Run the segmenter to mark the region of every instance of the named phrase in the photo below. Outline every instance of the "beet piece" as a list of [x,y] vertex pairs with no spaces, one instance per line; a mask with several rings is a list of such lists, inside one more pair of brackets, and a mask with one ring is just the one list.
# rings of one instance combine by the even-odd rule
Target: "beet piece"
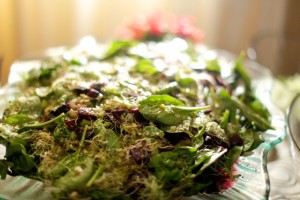
[[237,134],[232,135],[229,139],[231,147],[232,146],[242,146],[244,143],[243,139]]
[[131,156],[132,159],[136,164],[141,165],[149,160],[152,154],[152,153],[149,147],[146,142],[144,140],[135,145],[136,146],[131,147],[129,152]]
[[72,120],[67,120],[65,123],[68,128],[68,130],[73,131],[77,128],[77,124],[75,119],[70,119]]
[[73,90],[75,93],[75,94],[79,96],[81,94],[86,94],[90,91],[88,90],[90,89],[82,87],[78,87]]
[[101,90],[105,85],[104,83],[95,83],[91,85],[90,88],[93,89],[97,90],[99,93]]
[[96,120],[97,118],[94,113],[94,111],[90,108],[80,108],[78,111],[78,118],[81,119],[92,120]]
[[139,111],[138,108],[134,108],[130,110],[130,114],[131,112],[134,117],[137,123],[142,126],[145,126],[149,124],[149,121],[145,119]]
[[100,92],[95,89],[91,88],[88,92],[87,94],[89,97],[96,98],[98,97],[100,93],[98,93]]
[[114,124],[120,125],[120,124],[124,122],[124,121],[121,117],[121,116],[125,111],[124,109],[121,109],[113,111],[107,113],[107,115],[110,121]]
[[46,118],[46,120],[49,120],[60,115],[61,113],[65,113],[69,111],[70,109],[69,105],[68,104],[64,102],[64,103],[55,110],[51,110],[49,114]]
[[[76,133],[78,139],[81,139],[84,131],[84,127],[78,127],[75,129],[75,133]],[[85,139],[91,139],[94,134],[94,129],[90,130],[87,130],[85,137]]]

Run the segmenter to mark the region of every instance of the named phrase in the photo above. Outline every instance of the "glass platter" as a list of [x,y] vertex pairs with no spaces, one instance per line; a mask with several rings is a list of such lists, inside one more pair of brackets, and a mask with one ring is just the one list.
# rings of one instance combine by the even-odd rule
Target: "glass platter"
[[[265,140],[250,156],[240,158],[236,166],[237,173],[241,174],[232,187],[221,193],[213,194],[201,194],[186,198],[191,200],[202,199],[268,199],[270,190],[269,178],[267,168],[267,157],[269,150],[282,141],[286,136],[284,115],[274,106],[271,100],[272,76],[268,69],[250,60],[245,60],[244,65],[252,79],[252,83],[255,89],[256,96],[260,99],[270,112],[272,117],[272,125],[276,130],[267,130],[263,135]],[[28,179],[24,177],[7,177],[6,180],[0,180],[0,200],[9,199],[23,200],[26,199],[40,199],[42,200],[51,199],[51,195],[44,191],[43,184],[37,181]],[[20,61],[17,61],[12,65],[10,74],[8,84],[0,90],[0,119],[2,114],[4,104],[11,99],[14,98],[14,94],[18,93],[18,84],[21,79],[21,74],[29,70],[30,68],[39,66],[39,60],[24,60]],[[231,62],[235,59],[235,55],[221,50],[213,50],[214,54],[221,60],[225,62]],[[0,158],[3,158],[5,151],[4,147],[0,145]],[[63,48],[56,48],[54,52],[60,52],[64,50]]]

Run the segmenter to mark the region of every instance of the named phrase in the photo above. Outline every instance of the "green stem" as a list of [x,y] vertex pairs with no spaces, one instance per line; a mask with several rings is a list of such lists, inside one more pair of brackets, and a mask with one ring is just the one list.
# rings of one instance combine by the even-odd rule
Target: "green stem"
[[106,168],[102,165],[100,165],[97,170],[88,182],[87,181],[86,187],[91,187],[92,185],[100,174],[102,174],[105,169]]
[[88,125],[86,125],[83,132],[79,146],[80,149],[84,147],[84,142],[88,128]]
[[196,139],[200,137],[205,133],[206,127],[205,125],[204,125],[199,132],[195,135],[195,139]]
[[60,115],[48,121],[42,123],[36,124],[31,124],[24,126],[18,130],[18,133],[20,133],[29,129],[41,129],[50,124],[60,119],[65,116],[65,113],[61,113]]
[[227,108],[223,114],[222,120],[221,120],[220,124],[221,128],[226,129],[226,128],[228,124],[230,115],[230,112]]

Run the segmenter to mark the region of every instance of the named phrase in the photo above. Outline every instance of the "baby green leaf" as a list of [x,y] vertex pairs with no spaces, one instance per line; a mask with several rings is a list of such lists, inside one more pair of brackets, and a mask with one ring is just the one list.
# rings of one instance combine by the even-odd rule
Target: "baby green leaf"
[[261,130],[263,131],[269,129],[274,129],[271,125],[269,121],[265,118],[262,117],[255,112],[252,108],[248,106],[238,99],[236,98],[232,98],[232,100],[236,106],[237,107],[242,111],[245,116],[252,124],[256,126]]
[[226,158],[225,166],[230,176],[231,178],[232,176],[232,167],[233,165],[237,160],[242,153],[243,149],[243,147],[241,146],[235,146],[231,149],[230,149],[226,155],[227,160]]
[[69,191],[85,186],[85,185],[90,179],[93,175],[94,169],[94,160],[88,157],[80,164],[78,165],[77,166],[82,168],[82,170],[79,174],[78,172],[76,173],[75,167],[70,171],[65,174],[65,175],[54,181],[53,185],[58,188],[62,191]]
[[181,78],[176,80],[179,85],[183,87],[190,88],[197,88],[198,85],[196,81],[194,81],[196,80],[190,77],[184,77],[186,78]]
[[209,106],[197,107],[185,107],[183,103],[175,98],[168,95],[154,95],[147,98],[140,102],[139,110],[140,112],[147,120],[160,123],[166,125],[177,125],[179,124],[189,116],[191,116],[198,112],[202,110],[205,110],[210,108]]
[[7,160],[8,161],[12,163],[12,165],[10,168],[13,174],[22,174],[24,175],[29,173],[37,169],[37,166],[35,162],[34,161],[33,157],[28,154],[25,148],[21,143],[13,141],[11,141],[7,144],[6,149],[6,153],[5,157]]
[[125,54],[129,48],[134,46],[138,43],[136,41],[120,40],[119,40],[111,43],[105,55],[101,60],[106,60],[114,57],[115,56],[122,54]]
[[114,131],[110,129],[106,129],[106,135],[108,144],[107,142],[108,149],[109,148],[119,148],[120,146],[120,144],[119,139],[117,135]]
[[220,72],[221,70],[220,65],[217,59],[212,59],[214,60],[208,60],[206,63],[207,67],[206,65],[206,70],[212,72],[219,74],[222,72]]
[[5,160],[0,159],[0,177],[1,179],[5,179],[7,175],[9,166],[9,163]]
[[144,106],[148,105],[149,106],[165,104],[166,105],[174,105],[183,106],[184,104],[183,102],[169,95],[152,95],[145,99],[140,102],[140,106]]
[[145,59],[139,59],[138,63],[137,63],[133,69],[142,74],[146,74],[153,75],[157,73],[158,73],[158,71],[154,65],[153,64],[151,60]]
[[214,163],[223,155],[227,152],[227,149],[216,149],[218,150],[210,149],[201,149],[198,153],[198,157],[195,162],[195,165],[192,167],[194,168],[198,166],[201,166],[199,170],[196,174],[196,176],[201,175],[204,170]]
[[32,118],[28,117],[28,115],[22,114],[15,114],[17,115],[13,115],[8,118],[4,119],[4,123],[11,125],[19,125],[30,122],[32,122],[35,120]]

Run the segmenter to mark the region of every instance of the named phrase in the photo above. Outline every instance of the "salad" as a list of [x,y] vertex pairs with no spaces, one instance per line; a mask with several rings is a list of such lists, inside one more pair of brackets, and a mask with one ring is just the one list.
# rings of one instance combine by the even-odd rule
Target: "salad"
[[6,155],[0,161],[0,175],[2,180],[9,176],[23,176],[43,182],[55,199],[178,199],[200,193],[210,193],[221,192],[232,186],[240,174],[236,174],[234,166],[241,156],[247,156],[264,141],[261,134],[272,127],[269,120],[270,114],[260,101],[254,95],[249,77],[243,66],[243,54],[232,63],[225,63],[217,57],[212,59],[209,55],[210,50],[200,45],[196,45],[187,38],[176,35],[172,37],[168,34],[159,37],[149,37],[136,39],[118,40],[102,46],[103,52],[94,54],[87,51],[78,51],[74,48],[68,49],[62,55],[43,59],[38,69],[33,69],[24,75],[20,94],[6,106],[0,125],[0,142],[6,146]]

